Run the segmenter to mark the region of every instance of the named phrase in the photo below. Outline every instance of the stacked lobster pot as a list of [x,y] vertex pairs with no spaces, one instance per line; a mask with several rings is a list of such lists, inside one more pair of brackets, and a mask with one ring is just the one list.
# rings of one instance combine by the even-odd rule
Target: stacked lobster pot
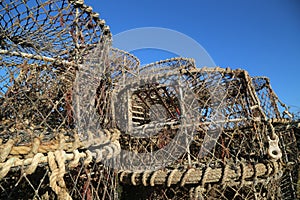
[[299,143],[297,147],[296,136],[300,136],[299,125],[273,91],[267,78],[263,77],[251,78],[245,70],[238,69],[206,68],[197,68],[192,58],[174,58],[141,66],[139,59],[129,53],[111,47],[111,34],[109,28],[96,12],[81,0],[47,0],[41,1],[5,0],[0,2],[0,199],[151,199],[295,199],[300,196],[299,177]]
[[[239,69],[235,70],[218,68],[196,68],[193,59],[175,58],[150,64],[140,68],[138,77],[132,78],[127,78],[122,90],[116,93],[123,97],[123,115],[117,122],[122,133],[120,139],[122,150],[120,156],[120,167],[119,179],[127,191],[124,195],[128,198],[138,195],[142,199],[181,199],[185,198],[198,199],[267,199],[271,198],[286,199],[296,199],[297,146],[292,126],[288,128],[283,127],[282,123],[291,124],[290,120],[281,116],[278,107],[279,101],[269,84],[268,79],[256,78],[251,78],[246,71]],[[126,125],[120,122],[126,120]]]
[[[11,1],[0,1],[0,169],[0,198],[16,199],[20,198],[29,199],[68,199],[115,198],[117,184],[113,172],[100,162],[117,154],[120,150],[118,130],[111,129],[110,125],[111,113],[102,102],[109,102],[107,92],[101,89],[107,84],[105,77],[105,70],[109,68],[111,36],[109,28],[96,12],[79,0]],[[91,105],[90,98],[92,94],[95,100]]]

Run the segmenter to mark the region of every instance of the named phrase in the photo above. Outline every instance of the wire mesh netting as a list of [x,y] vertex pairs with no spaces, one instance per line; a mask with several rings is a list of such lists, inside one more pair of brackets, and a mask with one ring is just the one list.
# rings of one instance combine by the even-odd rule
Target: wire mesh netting
[[[126,79],[126,86],[130,82],[130,92],[123,104],[128,105],[125,110],[130,110],[123,119],[128,119],[126,130],[121,136],[120,142],[123,149],[131,150],[140,153],[128,158],[128,154],[121,154],[132,169],[131,171],[125,170],[120,172],[120,181],[134,186],[124,186],[131,192],[125,193],[126,197],[130,198],[138,194],[140,199],[179,199],[183,198],[200,199],[269,199],[275,197],[279,199],[291,199],[296,198],[295,187],[297,179],[290,170],[284,171],[279,163],[273,161],[278,159],[283,153],[285,158],[284,163],[292,165],[294,170],[297,162],[297,146],[293,130],[284,130],[284,125],[279,121],[272,123],[266,115],[266,107],[259,106],[262,101],[268,101],[272,98],[277,98],[268,87],[269,99],[260,95],[246,71],[216,68],[196,69],[191,59],[178,58],[159,62],[142,67],[139,74],[141,81]],[[158,162],[164,165],[163,169],[153,171],[140,169],[154,165]],[[272,136],[271,142],[278,141],[280,136],[280,148],[283,152],[274,146],[274,150],[279,152],[270,152],[270,148],[273,148],[269,141]],[[177,154],[171,147],[175,146],[183,153],[175,159],[167,159]],[[187,116],[194,116],[197,121],[181,119]],[[162,149],[170,154],[162,156],[160,152]],[[180,83],[180,87],[176,87],[175,80]],[[147,138],[131,136],[139,136],[148,135]],[[182,129],[191,126],[195,129]],[[183,138],[175,137],[181,133]],[[275,106],[273,112],[279,112]],[[149,153],[149,157],[145,157],[145,153]],[[128,134],[128,129],[134,130]],[[185,91],[180,92],[182,86]],[[181,142],[187,138],[188,142]],[[151,118],[152,113],[157,115]],[[147,78],[142,76],[147,73]],[[143,82],[137,85],[136,82]]]
[[247,71],[218,68],[197,68],[193,59],[187,58],[174,58],[142,66],[136,57],[124,51],[111,48],[111,32],[103,19],[81,0],[71,0],[27,1],[16,0],[0,2],[0,134],[0,199],[103,199],[295,199],[300,197],[299,174],[299,122],[291,119],[292,115],[272,90],[269,79],[264,77],[250,77]]
[[[57,197],[61,199],[68,199],[115,198],[115,193],[116,184],[114,172],[96,161],[94,155],[96,153],[85,150],[96,141],[98,145],[118,147],[117,137],[118,132],[111,130],[105,130],[99,133],[92,134],[80,134],[75,126],[76,121],[74,103],[74,91],[73,87],[77,71],[83,71],[82,65],[87,65],[89,61],[85,61],[88,55],[96,54],[100,61],[97,65],[101,65],[103,70],[109,55],[109,50],[111,34],[104,20],[99,19],[99,14],[92,11],[91,7],[87,6],[81,1],[67,1],[63,0],[49,1],[0,1],[0,33],[1,43],[0,78],[1,124],[0,129],[1,151],[0,181],[1,199],[53,199]],[[103,125],[107,124],[108,112],[104,113],[99,111],[99,120]],[[98,96],[103,100],[104,92],[99,82]],[[111,156],[108,152],[109,148],[104,149],[99,147],[103,156]]]
[[268,119],[277,118],[292,118],[292,114],[290,113],[289,112],[287,106],[280,101],[277,96],[273,91],[270,84],[270,80],[266,77],[253,77],[252,79],[254,87],[260,101],[260,104],[266,115]]

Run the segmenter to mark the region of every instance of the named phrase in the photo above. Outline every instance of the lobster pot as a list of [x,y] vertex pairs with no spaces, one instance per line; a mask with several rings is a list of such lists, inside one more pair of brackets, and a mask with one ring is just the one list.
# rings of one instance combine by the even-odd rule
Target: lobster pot
[[[115,183],[112,171],[98,162],[106,157],[111,157],[118,145],[116,138],[112,139],[115,132],[111,130],[101,130],[101,125],[107,123],[109,112],[95,112],[98,97],[103,97],[107,91],[103,90],[96,91],[110,63],[108,58],[110,49],[111,37],[109,27],[105,25],[105,21],[99,18],[99,14],[95,12],[81,0],[61,0],[27,1],[15,0],[13,1],[1,1],[0,6],[0,187],[0,198],[51,199],[114,198]],[[95,114],[92,122],[88,120],[92,117],[84,112],[85,108]],[[87,150],[91,145],[101,153],[101,158],[95,152]],[[110,146],[114,146],[113,151],[107,147],[104,151],[102,146]],[[87,98],[92,98],[96,100],[87,104]],[[99,124],[93,128],[82,130],[92,125]],[[103,145],[98,148],[94,145]]]
[[[208,68],[198,69],[193,66],[192,60],[180,58],[163,61],[147,65],[141,68],[138,78],[128,78],[123,90],[116,94],[124,101],[114,108],[121,114],[116,116],[116,123],[122,132],[122,148],[139,153],[152,153],[164,148],[173,143],[175,138],[183,153],[180,157],[181,164],[204,163],[211,162],[216,163],[223,163],[229,159],[247,159],[260,160],[266,155],[267,137],[270,133],[271,127],[262,122],[264,115],[259,109],[258,100],[255,95],[250,78],[246,71],[215,68]],[[182,138],[176,136],[182,134]],[[125,160],[132,162],[129,158]]]
[[72,94],[72,88],[76,75],[76,70],[82,71],[82,66],[84,57],[91,54],[97,46],[97,52],[101,60],[105,60],[108,55],[108,51],[110,34],[103,21],[98,18],[99,14],[92,12],[92,8],[85,5],[80,1],[57,1],[40,2],[30,1],[26,3],[22,1],[5,1],[0,3],[1,21],[1,81],[0,85],[1,93],[1,132],[0,136],[5,140],[18,137],[18,143],[23,143],[30,142],[35,136],[40,137],[43,135],[45,140],[50,140],[56,137],[59,132],[72,132],[74,125]]
[[[164,165],[174,160],[162,160],[161,157],[165,153],[159,149],[165,148],[174,148],[170,144],[171,139],[175,137],[179,129],[194,129],[192,122],[183,122],[190,125],[184,126],[180,126],[180,117],[182,112],[189,112],[192,116],[192,111],[185,109],[192,100],[193,94],[190,98],[185,93],[183,80],[180,75],[179,68],[194,64],[192,59],[178,58],[172,59],[151,64],[140,68],[139,73],[135,76],[129,75],[124,79],[120,78],[120,80],[114,88],[113,93],[116,126],[122,133],[120,138],[121,146],[127,153],[121,155],[120,168],[130,168],[139,169],[148,166],[148,167],[160,165],[154,162],[157,162]],[[178,146],[186,141],[188,134],[181,134],[183,131],[174,139],[178,142]],[[181,145],[180,149],[185,145]],[[166,66],[167,69],[161,66]],[[193,117],[191,120],[195,120]],[[174,153],[177,154],[176,150]]]
[[[177,58],[150,64],[140,68],[139,79],[128,79],[127,86],[121,96],[127,99],[123,105],[128,105],[122,113],[128,113],[119,122],[126,120],[126,124],[120,125],[123,129],[120,140],[122,148],[132,153],[121,153],[121,165],[125,170],[119,172],[120,181],[124,184],[124,194],[129,198],[133,195],[141,195],[140,198],[177,199],[183,198],[200,199],[258,199],[267,199],[274,195],[280,197],[282,192],[278,188],[282,176],[280,172],[281,166],[276,162],[271,161],[268,152],[268,138],[271,134],[273,126],[265,121],[266,116],[260,106],[251,78],[246,71],[216,68],[195,68],[191,60],[182,58]],[[138,185],[143,185],[144,192],[140,192],[142,188]],[[156,165],[160,167],[153,168]],[[160,152],[168,152],[164,154]]]

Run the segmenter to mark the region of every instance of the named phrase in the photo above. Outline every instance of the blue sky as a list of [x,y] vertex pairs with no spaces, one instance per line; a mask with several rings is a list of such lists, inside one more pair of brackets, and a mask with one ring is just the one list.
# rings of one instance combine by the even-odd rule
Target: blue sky
[[[184,1],[174,0],[128,0],[124,1],[116,0],[86,0],[85,3],[92,6],[95,11],[100,13],[100,17],[105,19],[111,30],[114,35],[130,29],[145,27],[160,27],[175,30],[187,35],[197,41],[209,54],[217,65],[221,67],[241,68],[246,70],[253,76],[268,76],[271,80],[272,87],[282,101],[291,107],[293,111],[300,111],[300,16],[300,0],[229,0],[225,1],[213,0],[188,0]],[[145,63],[174,56],[171,53],[161,52],[144,53],[138,52],[133,52]]]

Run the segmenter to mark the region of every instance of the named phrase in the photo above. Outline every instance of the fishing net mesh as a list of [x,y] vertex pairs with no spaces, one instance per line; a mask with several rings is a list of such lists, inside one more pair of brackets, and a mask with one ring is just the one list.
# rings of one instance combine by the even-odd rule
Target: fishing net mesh
[[0,161],[0,198],[17,199],[193,199],[294,199],[299,197],[299,172],[298,165],[299,157],[296,139],[299,135],[299,124],[291,119],[291,115],[272,90],[269,79],[262,77],[250,77],[246,71],[217,68],[197,68],[193,59],[185,58],[175,58],[157,62],[141,67],[138,58],[124,51],[111,48],[111,34],[109,28],[93,9],[80,0],[23,1],[13,0],[0,3]]
[[[80,131],[80,127],[75,126],[81,118],[75,118],[75,109],[80,109],[74,106],[74,92],[84,92],[82,87],[78,84],[79,89],[75,91],[74,86],[75,79],[81,80],[78,71],[83,72],[91,61],[87,57],[93,55],[98,58],[96,67],[105,70],[105,64],[108,60],[111,34],[104,20],[99,19],[99,15],[81,1],[70,1],[59,0],[55,1],[0,1],[0,36],[1,40],[0,81],[1,121],[0,132],[1,154],[0,178],[1,198],[24,199],[90,199],[99,198],[108,199],[117,198],[115,190],[117,184],[114,172],[98,162],[103,159],[86,149],[91,146],[96,145],[109,146],[105,149],[98,147],[103,156],[112,156],[115,152],[108,151],[110,146],[116,147],[118,134],[113,129],[108,129],[109,110],[104,113],[99,110],[98,118],[103,125],[103,131],[91,134]],[[96,79],[95,84],[99,84],[98,97],[105,102],[106,97],[102,88],[106,86]],[[98,108],[99,101],[94,101]],[[98,77],[103,77],[100,73]]]
[[[296,197],[297,169],[297,147],[293,125],[287,126],[290,122],[288,118],[282,118],[278,115],[279,111],[273,102],[278,103],[276,96],[268,85],[262,86],[258,89],[253,82],[258,80],[250,77],[246,71],[217,68],[196,68],[192,59],[176,58],[147,65],[141,68],[138,76],[142,77],[140,81],[135,78],[125,79],[126,85],[130,84],[131,94],[123,92],[130,101],[124,101],[123,105],[129,104],[129,111],[123,119],[130,119],[120,140],[122,149],[131,150],[139,153],[134,155],[122,154],[126,167],[130,166],[131,170],[121,170],[119,178],[128,190],[126,198],[132,198],[137,195],[142,199],[183,199],[187,198],[196,199],[292,199]],[[151,170],[156,163],[165,166],[162,170]],[[284,158],[284,167],[277,162],[278,156]],[[156,117],[151,117],[151,111],[155,112]],[[181,154],[176,153],[180,148]],[[169,154],[162,154],[162,150]],[[173,155],[177,159],[170,159]],[[285,169],[288,164],[291,168]]]

